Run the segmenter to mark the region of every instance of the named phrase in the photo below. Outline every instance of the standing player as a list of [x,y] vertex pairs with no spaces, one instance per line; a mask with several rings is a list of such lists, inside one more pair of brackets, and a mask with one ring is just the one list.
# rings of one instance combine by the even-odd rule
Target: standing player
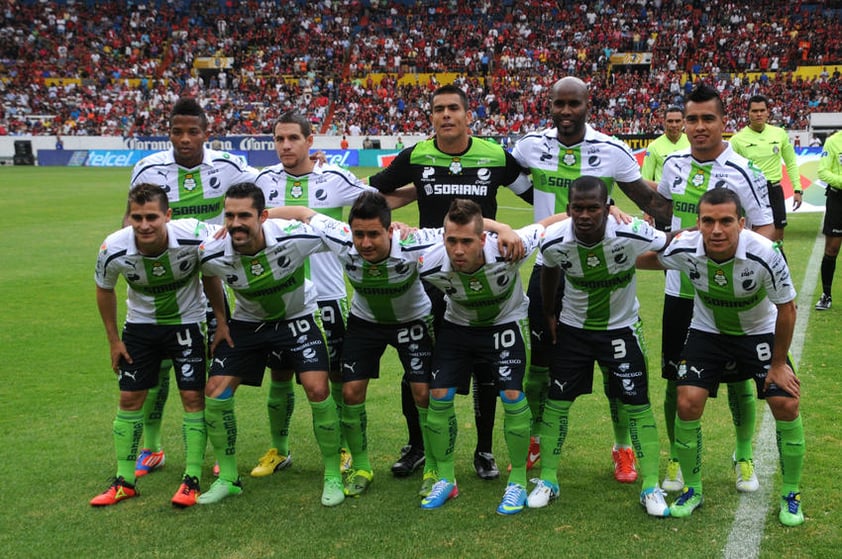
[[[536,222],[566,210],[568,203],[568,189],[573,180],[583,175],[595,176],[601,179],[610,193],[615,182],[641,208],[660,219],[667,220],[669,215],[668,201],[659,196],[642,179],[639,166],[630,149],[623,142],[594,130],[587,122],[590,105],[588,86],[579,78],[565,77],[556,82],[550,90],[550,108],[554,127],[545,131],[529,134],[520,139],[513,150],[513,154],[520,164],[531,173],[534,190],[534,214]],[[539,253],[528,286],[532,348],[531,363],[524,386],[535,421],[540,418],[540,410],[549,386],[549,334],[545,329],[540,284],[542,257]],[[613,397],[609,399],[614,435],[612,454],[615,478],[620,482],[631,483],[638,479],[627,422]],[[538,442],[533,440],[530,449],[530,467],[538,456]],[[556,303],[561,304],[561,292],[556,296]]]
[[842,132],[837,132],[826,139],[819,164],[818,173],[818,178],[826,183],[826,210],[822,231],[825,237],[825,245],[823,258],[821,264],[821,272],[822,294],[815,306],[816,311],[829,310],[832,304],[831,290],[836,267],[836,261],[842,242]]
[[[722,136],[725,129],[725,109],[717,91],[706,85],[700,85],[686,97],[685,126],[691,148],[674,153],[666,159],[658,191],[672,202],[672,231],[691,227],[696,224],[699,200],[706,191],[717,188],[727,188],[737,193],[748,220],[756,232],[771,238],[774,230],[772,214],[766,194],[766,180],[762,173],[747,160],[735,153]],[[670,458],[662,487],[668,491],[680,491],[684,486],[678,458],[674,432],[677,370],[693,311],[694,286],[687,278],[672,270],[667,272],[662,324],[662,375],[667,381],[664,405],[665,418],[670,445]],[[752,442],[756,417],[756,399],[750,381],[728,383],[728,396],[736,432],[734,462],[737,490],[747,492],[756,491],[759,486],[754,470]]]
[[772,240],[782,242],[784,237],[784,229],[787,224],[785,197],[781,183],[782,175],[781,161],[783,160],[793,188],[793,210],[797,210],[802,202],[802,192],[795,151],[785,130],[767,123],[769,116],[769,99],[761,95],[754,95],[748,100],[749,125],[740,130],[729,140],[734,151],[749,160],[762,171],[767,181],[768,196],[774,219],[774,234]]
[[[531,204],[531,190],[525,177],[519,181],[522,169],[512,157],[497,144],[469,136],[468,100],[464,91],[454,85],[445,85],[434,91],[431,101],[431,121],[435,136],[402,151],[387,168],[369,178],[369,184],[387,194],[411,182],[415,187],[401,190],[408,195],[408,201],[417,200],[421,228],[440,228],[451,202],[456,198],[470,199],[480,205],[484,217],[495,219],[497,207],[496,194],[500,185],[506,185]],[[497,393],[492,372],[481,367],[475,372],[473,385],[477,431],[477,444],[474,455],[474,464],[478,475],[484,479],[494,479],[500,476],[492,451],[492,437]],[[404,448],[401,458],[393,465],[393,474],[400,476],[409,475],[423,463],[424,451],[418,419],[408,386],[405,382],[402,386],[403,410],[409,430],[409,444]],[[445,310],[443,296],[436,289],[428,287],[437,324]],[[460,389],[460,394],[471,383],[469,379]]]
[[780,502],[779,520],[783,525],[796,526],[804,521],[799,487],[805,451],[804,433],[799,411],[800,384],[787,358],[796,318],[795,292],[786,262],[776,245],[764,237],[746,229],[739,194],[728,189],[719,188],[704,192],[698,203],[698,230],[678,236],[662,254],[648,254],[640,258],[639,266],[652,268],[659,260],[663,267],[680,271],[695,287],[693,316],[678,373],[678,404],[675,435],[686,486],[669,511],[672,516],[687,517],[703,503],[701,472],[703,442],[700,420],[708,397],[715,396],[720,383],[730,376],[753,380],[758,396],[765,399],[775,419],[777,441],[783,484]]
[[[682,108],[677,106],[670,106],[664,112],[664,133],[649,144],[646,151],[641,169],[641,173],[644,179],[651,181],[656,185],[660,182],[664,162],[667,156],[676,151],[688,148],[690,145],[683,128],[684,112]],[[669,230],[670,223],[668,219],[664,222],[656,222],[656,227],[661,230]]]
[[[208,119],[201,105],[194,98],[181,98],[174,104],[170,118],[169,138],[173,148],[148,156],[137,163],[132,173],[131,186],[143,183],[158,184],[165,190],[175,218],[195,218],[211,224],[221,224],[223,196],[231,185],[246,181],[253,181],[257,174],[256,170],[247,166],[243,159],[229,153],[204,148],[204,144],[208,141]],[[144,407],[144,444],[137,461],[136,475],[140,477],[163,466],[165,459],[161,435],[162,414],[168,394],[170,365],[167,360],[162,366],[160,385],[150,388]],[[209,340],[213,338],[216,321],[208,308],[207,322]]]
[[[351,173],[337,166],[328,164],[317,166],[308,154],[314,139],[310,122],[301,113],[289,112],[280,116],[274,127],[275,149],[281,162],[260,172],[255,182],[263,191],[267,208],[286,206],[305,206],[340,220],[343,206],[351,205],[362,192],[375,189],[365,185]],[[348,307],[346,287],[340,263],[331,253],[313,254],[305,265],[306,275],[316,285],[317,299],[330,353],[330,379],[332,398],[342,408],[342,383],[339,362],[346,325]],[[272,445],[250,474],[256,477],[267,476],[291,465],[288,437],[289,421],[295,405],[291,371],[273,371],[267,404]],[[343,469],[350,467],[350,455],[345,451],[343,443]]]
[[[130,189],[126,213],[130,226],[108,236],[100,250],[95,274],[97,305],[109,340],[112,368],[118,376],[120,391],[119,409],[113,425],[117,462],[116,480],[107,490],[90,501],[92,506],[107,506],[137,495],[135,465],[143,430],[143,406],[148,389],[156,385],[162,359],[172,359],[184,409],[182,428],[186,459],[186,467],[182,484],[171,500],[175,506],[186,507],[194,505],[200,490],[200,479],[206,441],[203,391],[206,369],[204,323],[204,299],[199,279],[199,245],[207,236],[207,227],[195,219],[172,221],[166,193],[159,186],[142,183]],[[121,337],[118,332],[115,287],[121,274],[128,284],[127,317]],[[222,282],[214,278],[201,278],[218,318],[225,316]]]
[[302,223],[268,219],[262,191],[252,183],[241,183],[230,188],[225,196],[224,212],[227,237],[208,241],[202,245],[202,270],[206,275],[223,277],[234,293],[236,302],[225,339],[220,336],[212,342],[213,358],[205,393],[207,430],[220,468],[219,479],[197,500],[201,504],[210,504],[243,492],[237,471],[236,456],[237,429],[234,396],[239,384],[260,385],[266,366],[274,371],[294,368],[311,405],[314,432],[325,466],[324,483],[321,501],[324,506],[336,506],[344,500],[340,463],[340,429],[336,406],[330,393],[328,379],[329,357],[316,301],[315,287],[305,278],[304,263],[308,256],[324,247],[319,234]]
[[[447,306],[437,338],[433,359],[428,423],[430,452],[438,464],[439,479],[420,505],[426,510],[441,507],[448,499],[458,496],[454,464],[454,452],[458,428],[453,401],[456,390],[463,382],[476,361],[490,363],[505,413],[504,432],[512,466],[507,487],[497,512],[504,515],[520,513],[526,504],[526,469],[531,413],[522,391],[523,376],[528,365],[529,350],[527,300],[521,284],[519,269],[523,261],[505,262],[495,243],[486,242],[480,206],[471,200],[455,199],[444,221],[444,242],[428,250],[424,257],[420,277],[444,292]],[[516,230],[521,239],[528,257],[537,247],[544,226],[535,224]]]
[[[640,220],[620,224],[608,219],[609,212],[607,188],[598,177],[582,176],[572,182],[569,189],[568,219],[548,228],[541,243],[543,262],[541,284],[545,306],[544,313],[552,343],[550,366],[551,382],[540,425],[542,459],[540,479],[528,498],[529,508],[542,508],[560,494],[557,473],[562,447],[567,435],[570,408],[577,397],[592,392],[594,361],[598,363],[607,377],[608,396],[619,401],[628,419],[630,436],[643,478],[640,501],[650,515],[661,517],[670,515],[662,491],[658,485],[659,442],[657,430],[648,395],[648,368],[636,290],[635,261],[638,256],[649,250],[662,250],[667,244],[666,235]],[[557,314],[554,299],[562,272],[566,278],[561,315]]]

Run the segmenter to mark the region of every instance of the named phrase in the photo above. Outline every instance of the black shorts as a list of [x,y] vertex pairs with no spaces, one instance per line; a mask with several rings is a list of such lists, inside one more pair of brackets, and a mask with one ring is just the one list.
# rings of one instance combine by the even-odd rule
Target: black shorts
[[792,396],[774,384],[764,391],[764,384],[771,361],[774,338],[773,334],[738,336],[716,334],[690,329],[688,334],[683,361],[679,369],[677,385],[697,386],[708,390],[710,398],[715,398],[720,383],[754,379],[759,399],[771,396]]
[[822,232],[825,236],[834,237],[842,237],[842,190],[828,186],[826,190],[826,211],[824,219]]
[[444,320],[441,327],[436,333],[437,338],[434,351],[430,387],[435,388],[457,388],[470,376],[470,372],[479,362],[488,364],[495,377],[494,381],[499,390],[515,390],[522,391],[523,377],[528,366],[530,345],[527,319],[490,327],[473,327],[457,325]]
[[594,362],[598,363],[608,381],[608,396],[629,405],[644,405],[649,403],[647,360],[640,322],[634,327],[603,331],[592,331],[560,324],[557,333],[557,343],[553,348],[550,366],[550,385],[549,398],[556,400],[573,401],[580,395],[592,393]]
[[385,348],[390,345],[396,349],[406,377],[409,382],[429,383],[434,339],[432,324],[432,316],[406,323],[391,325],[384,325],[366,321],[351,314],[348,318],[348,328],[345,336],[346,340],[342,355],[342,381],[347,382],[355,380],[379,378],[380,361]]
[[[437,332],[441,326],[446,308],[446,301],[443,291],[442,291],[426,281],[421,282],[431,302],[431,311],[433,319],[432,325],[434,332]],[[462,381],[457,387],[457,393],[464,395],[470,394],[471,379],[474,378],[474,382],[480,384],[494,384],[496,381],[496,377],[490,368],[487,363],[477,363],[472,369],[472,375],[465,375]]]
[[772,210],[774,227],[780,229],[787,227],[787,218],[785,197],[781,183],[775,183],[767,182],[768,199]]
[[689,326],[692,320],[694,300],[665,294],[662,316],[662,323],[661,328],[662,332],[661,375],[664,379],[673,381],[677,379],[677,372],[681,360]]
[[[527,287],[527,294],[529,301],[528,314],[529,318],[532,349],[531,364],[535,366],[548,366],[550,357],[551,349],[550,337],[547,332],[547,326],[543,311],[543,300],[541,292],[541,275],[543,266],[535,264],[532,270]],[[558,289],[556,293],[555,316],[560,314],[562,307],[562,300],[565,282],[565,276],[561,273]]]
[[266,366],[276,371],[292,369],[297,373],[312,371],[328,371],[329,363],[328,353],[319,313],[293,319],[260,323],[235,320],[229,320],[229,332],[234,345],[233,349],[224,342],[219,344],[211,362],[210,376],[232,376],[241,378],[242,385],[260,386]]
[[341,354],[346,333],[346,324],[348,316],[348,303],[346,297],[338,300],[333,300],[319,301],[318,303],[328,348],[331,371],[339,371]]
[[125,323],[121,338],[134,363],[130,364],[121,359],[119,365],[119,385],[121,391],[137,391],[150,389],[158,385],[162,360],[171,359],[179,390],[204,391],[206,377],[205,324],[196,323],[181,325],[162,325]]

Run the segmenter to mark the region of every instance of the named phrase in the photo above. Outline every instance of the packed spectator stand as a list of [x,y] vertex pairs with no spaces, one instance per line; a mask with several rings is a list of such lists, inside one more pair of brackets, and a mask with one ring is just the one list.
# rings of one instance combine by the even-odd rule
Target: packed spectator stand
[[[763,3],[726,1],[638,0],[557,1],[541,0],[465,1],[341,0],[264,2],[161,0],[120,2],[70,1],[21,1],[4,3],[0,33],[0,135],[165,135],[170,106],[181,94],[200,97],[211,119],[211,135],[267,133],[278,114],[293,107],[307,114],[321,134],[360,135],[427,133],[429,93],[448,75],[465,88],[471,100],[475,134],[516,135],[548,126],[547,88],[562,75],[578,75],[592,84],[592,125],[613,134],[652,133],[659,129],[659,108],[680,102],[685,90],[700,78],[717,85],[729,109],[731,128],[745,125],[745,100],[758,92],[774,100],[772,122],[793,129],[805,129],[810,111],[841,112],[840,75],[833,65],[842,64],[842,28],[839,11],[819,2],[768,1]],[[651,64],[634,66],[611,64],[615,53],[651,53]],[[794,71],[808,65],[828,68],[812,78],[797,77]]]

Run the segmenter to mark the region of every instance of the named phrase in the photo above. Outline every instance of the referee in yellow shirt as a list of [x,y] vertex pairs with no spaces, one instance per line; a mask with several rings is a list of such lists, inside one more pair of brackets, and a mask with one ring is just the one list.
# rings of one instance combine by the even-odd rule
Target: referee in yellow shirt
[[737,132],[730,140],[733,150],[748,159],[762,171],[768,182],[769,201],[773,212],[775,230],[773,241],[783,241],[785,227],[787,223],[785,198],[781,184],[782,174],[781,160],[783,160],[793,188],[793,210],[797,210],[802,204],[802,192],[795,151],[785,130],[767,123],[769,116],[769,99],[761,95],[755,95],[748,100],[749,125]]

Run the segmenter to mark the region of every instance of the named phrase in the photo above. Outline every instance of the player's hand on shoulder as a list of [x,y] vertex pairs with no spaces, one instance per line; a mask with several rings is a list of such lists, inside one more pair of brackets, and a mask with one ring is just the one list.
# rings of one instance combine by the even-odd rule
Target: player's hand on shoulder
[[400,240],[404,240],[411,234],[417,231],[419,228],[411,226],[402,222],[397,221],[393,221],[392,224],[400,233]]
[[509,227],[498,230],[497,235],[498,249],[506,261],[513,262],[523,259],[526,253],[523,241],[517,233]]
[[[634,218],[629,214],[626,213],[619,209],[616,205],[612,205],[609,209],[609,213],[615,220],[619,224],[628,224],[632,222]],[[650,225],[654,225],[654,220],[650,216],[646,215],[645,217],[646,221],[650,223]]]

